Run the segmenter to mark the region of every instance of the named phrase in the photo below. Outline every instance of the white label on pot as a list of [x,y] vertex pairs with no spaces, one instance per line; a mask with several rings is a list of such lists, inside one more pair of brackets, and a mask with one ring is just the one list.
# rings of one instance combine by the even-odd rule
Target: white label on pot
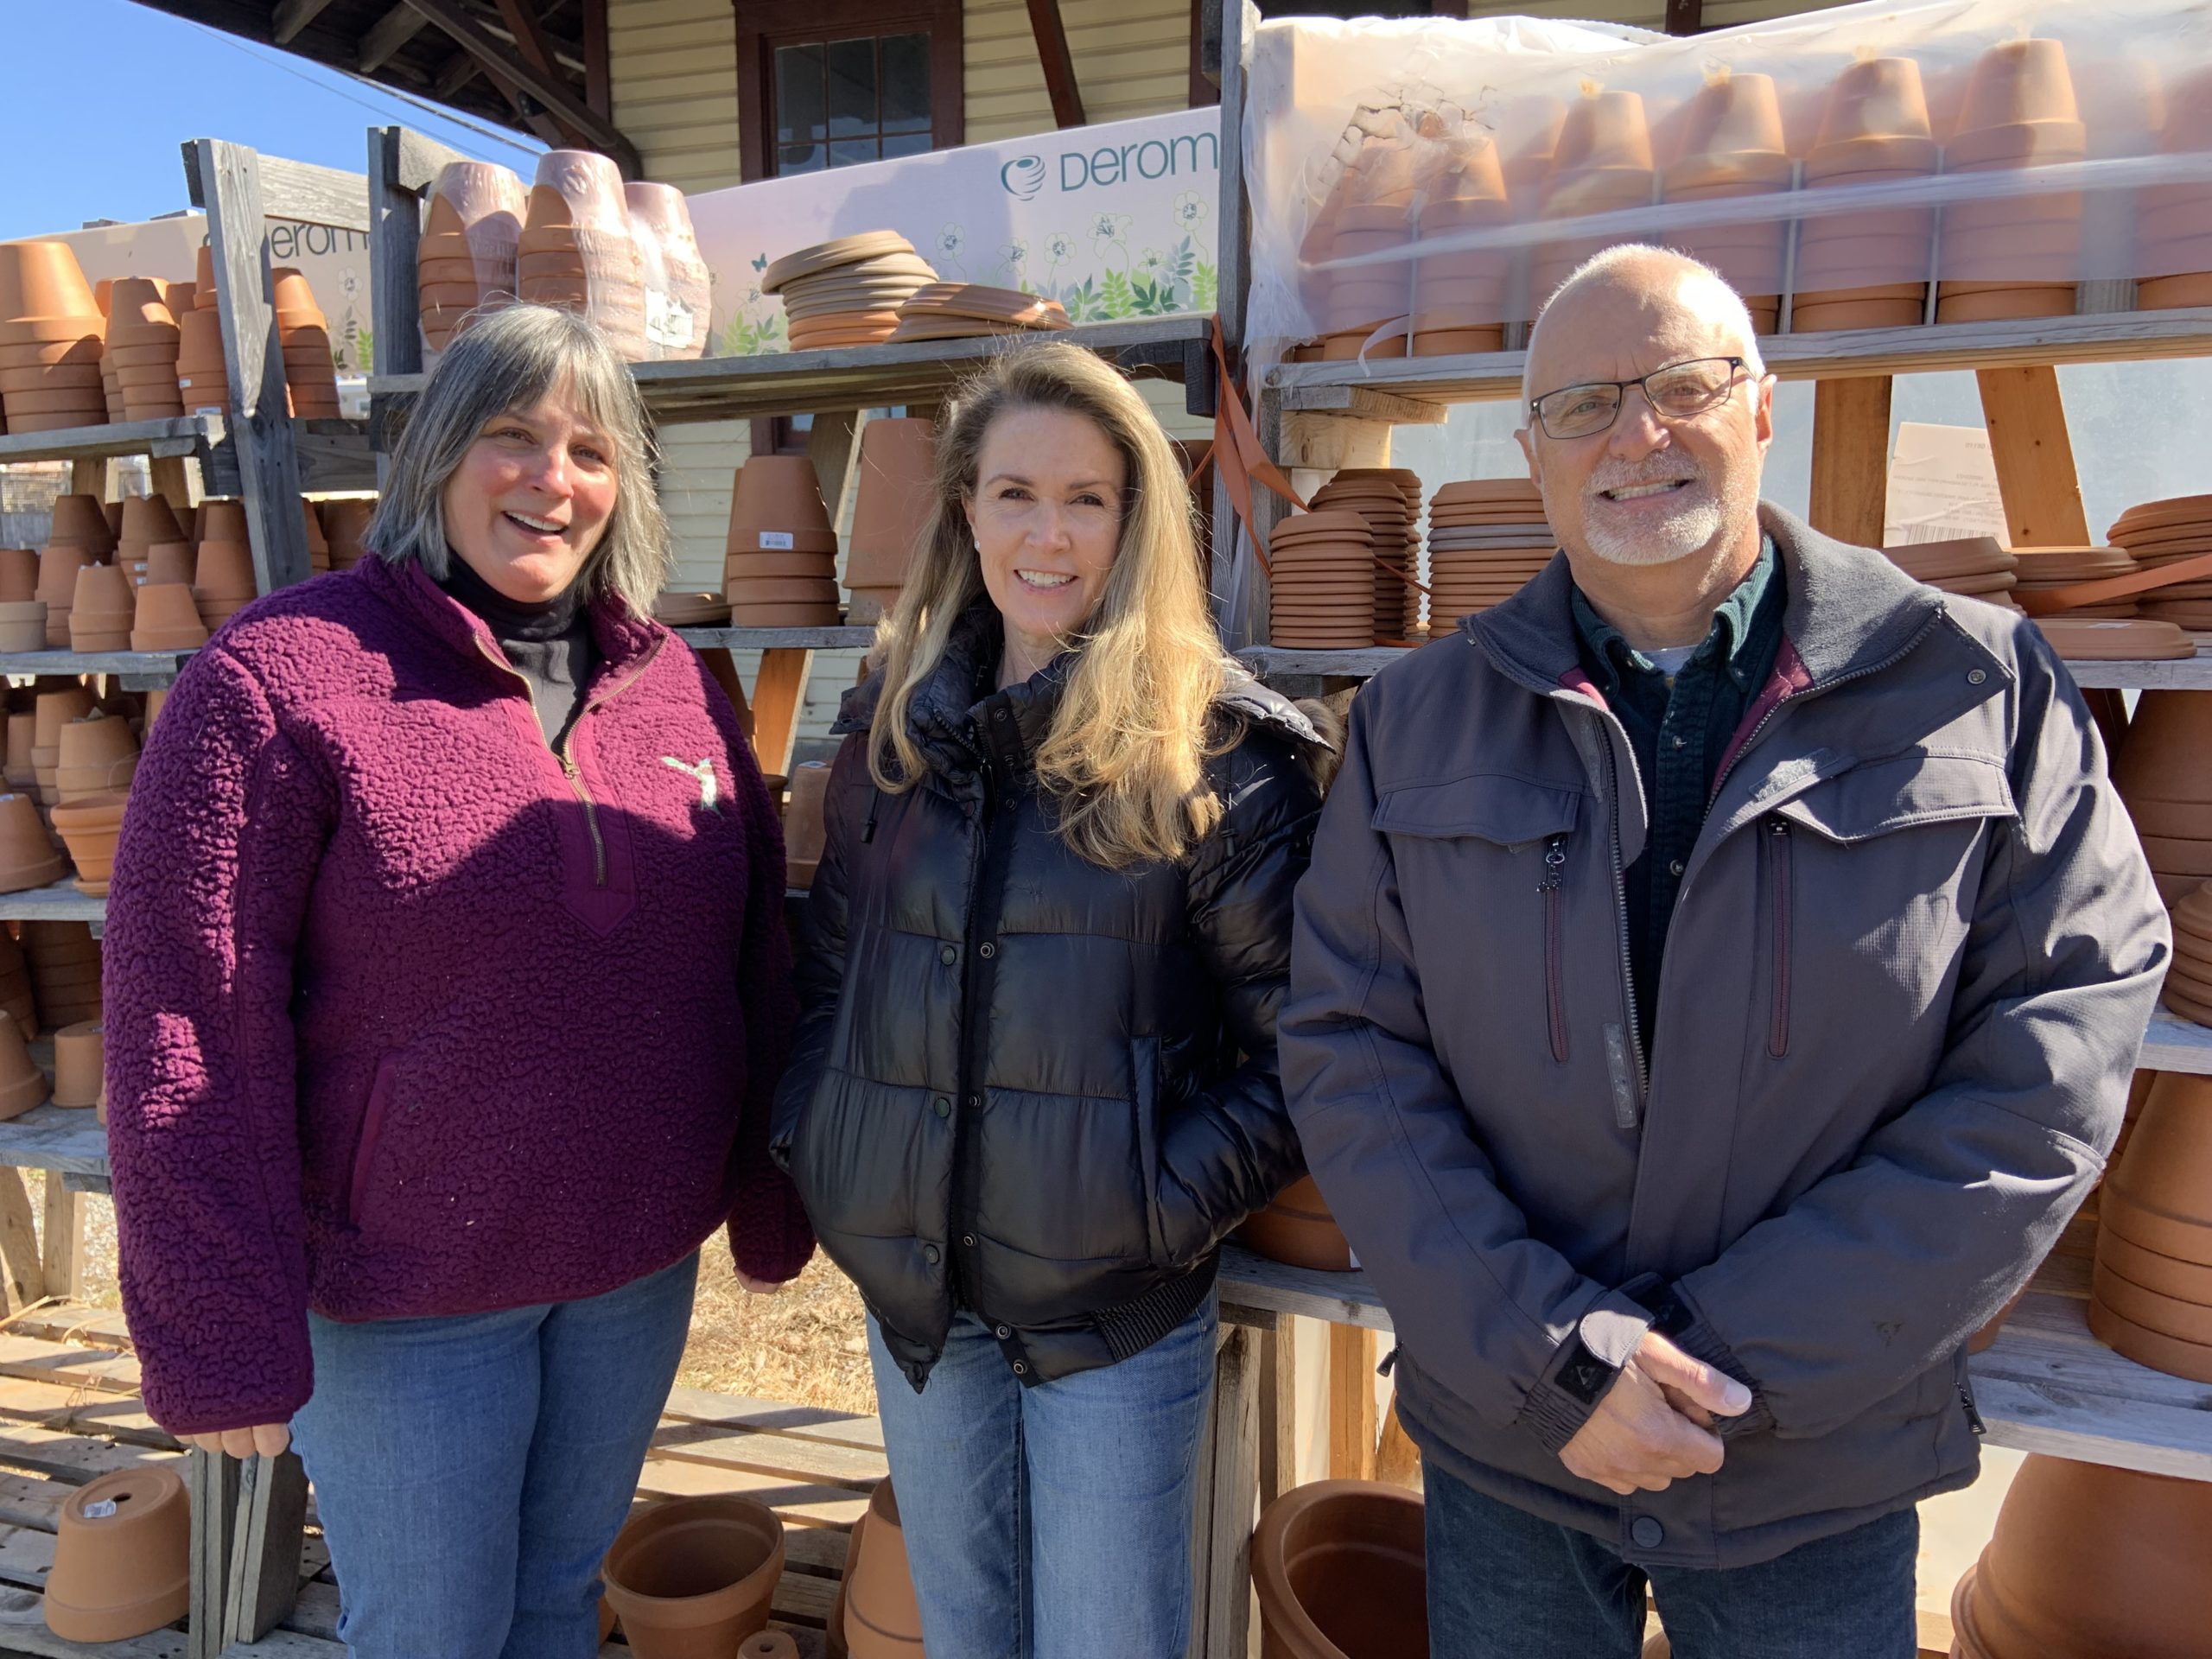
[[118,1511],[118,1505],[114,1499],[103,1499],[88,1503],[84,1507],[83,1515],[88,1520],[101,1520],[113,1517]]
[[764,531],[760,533],[759,538],[761,547],[767,550],[791,550],[794,548],[794,537],[791,532]]

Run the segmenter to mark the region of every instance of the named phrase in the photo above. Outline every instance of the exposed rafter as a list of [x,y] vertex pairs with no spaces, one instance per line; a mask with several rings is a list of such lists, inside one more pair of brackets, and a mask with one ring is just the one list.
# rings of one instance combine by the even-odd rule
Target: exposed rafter
[[406,3],[399,3],[384,15],[360,39],[355,66],[359,73],[367,76],[378,71],[429,22],[425,16]]
[[627,178],[639,177],[642,162],[634,147],[611,120],[596,113],[556,70],[531,60],[524,49],[511,47],[486,29],[456,0],[406,0],[409,6],[441,29],[477,60],[495,86],[511,86],[537,105],[563,127],[613,159]]
[[1043,68],[1056,125],[1063,129],[1083,125],[1086,121],[1058,0],[1027,0],[1027,10]]
[[271,40],[277,45],[288,45],[331,3],[331,0],[281,0],[275,8],[271,21]]
[[1667,0],[1664,30],[1669,35],[1686,35],[1701,32],[1703,27],[1702,16],[1703,0]]

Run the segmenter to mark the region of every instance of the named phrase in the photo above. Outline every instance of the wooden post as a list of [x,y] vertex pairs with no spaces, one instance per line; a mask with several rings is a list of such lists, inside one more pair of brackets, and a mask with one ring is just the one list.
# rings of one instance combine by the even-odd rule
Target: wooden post
[[189,1659],[219,1659],[226,1648],[226,1585],[236,1522],[240,1479],[238,1461],[223,1455],[194,1449],[188,1452],[185,1474],[191,1513],[190,1593],[187,1651]]
[[33,1205],[20,1169],[0,1166],[0,1291],[4,1293],[6,1312],[17,1313],[41,1299],[47,1292]]
[[79,457],[71,461],[70,493],[92,495],[103,500],[108,499],[111,461],[105,457]]
[[2013,546],[2031,548],[2088,544],[2090,537],[2056,369],[2048,365],[1977,371],[1977,380]]
[[62,1173],[49,1170],[43,1173],[43,1225],[41,1239],[41,1268],[46,1295],[73,1300],[80,1292],[83,1229],[81,1195],[68,1189]]
[[812,651],[801,648],[779,648],[763,651],[753,698],[753,741],[757,762],[764,772],[788,776],[791,766],[797,728],[810,673]]
[[281,350],[271,301],[263,200],[253,149],[220,141],[199,138],[190,146],[200,197],[206,203],[229,389],[229,436],[236,451],[257,586],[264,594],[307,578],[310,572],[301,503],[301,485]]
[[191,485],[187,474],[185,458],[155,456],[149,460],[149,481],[151,493],[161,497],[175,508],[193,505]]
[[1263,1333],[1260,1349],[1258,1459],[1259,1503],[1262,1510],[1298,1482],[1295,1319],[1289,1314],[1277,1314],[1273,1329]]
[[288,1451],[274,1458],[259,1456],[242,1460],[223,1621],[225,1644],[257,1642],[289,1612],[297,1599],[308,1491],[303,1465],[296,1454]]
[[[1243,118],[1252,51],[1243,0],[1222,0],[1220,6],[1220,173],[1217,222],[1217,312],[1231,370],[1241,366],[1245,318],[1249,229],[1242,156]],[[1212,547],[1209,549],[1210,585],[1224,641],[1232,650],[1265,638],[1248,625],[1251,597],[1248,588],[1256,579],[1256,564],[1249,555],[1240,562],[1236,555],[1242,533],[1224,476],[1222,456],[1216,455],[1212,469]],[[1219,387],[1217,398],[1230,396],[1235,388]]]
[[1886,375],[1821,380],[1816,383],[1808,520],[1813,527],[1847,543],[1879,548],[1885,535],[1892,382]]
[[1192,1650],[1209,1659],[1247,1659],[1251,1643],[1253,1591],[1250,1573],[1250,1541],[1255,1521],[1260,1393],[1259,1331],[1238,1324],[1226,1327],[1217,1356],[1211,1432],[1204,1450],[1209,1463],[1201,1478],[1207,1501],[1198,1515],[1198,1546],[1207,1553],[1200,1569],[1201,1592],[1193,1606]]
[[1376,1458],[1376,1479],[1419,1491],[1422,1484],[1421,1452],[1402,1427],[1399,1416],[1395,1388],[1383,1425]]
[[1332,1324],[1330,1327],[1329,1402],[1329,1465],[1331,1478],[1373,1479],[1378,1424],[1375,1400],[1375,1375],[1377,1361],[1376,1332],[1362,1326]]

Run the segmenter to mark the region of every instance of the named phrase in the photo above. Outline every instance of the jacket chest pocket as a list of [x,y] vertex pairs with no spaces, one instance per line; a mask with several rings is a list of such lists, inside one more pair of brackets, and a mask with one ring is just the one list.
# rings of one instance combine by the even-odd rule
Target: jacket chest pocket
[[[1565,1064],[1571,1052],[1565,981],[1570,878],[1586,857],[1590,837],[1574,835],[1584,798],[1579,788],[1538,784],[1518,777],[1480,775],[1443,783],[1406,785],[1382,792],[1371,818],[1371,828],[1390,837],[1402,909],[1415,936],[1416,956],[1444,954],[1505,967],[1511,977],[1527,985],[1529,964],[1541,966],[1536,980],[1548,1051],[1554,1063]],[[1422,936],[1431,935],[1437,950],[1423,952]]]

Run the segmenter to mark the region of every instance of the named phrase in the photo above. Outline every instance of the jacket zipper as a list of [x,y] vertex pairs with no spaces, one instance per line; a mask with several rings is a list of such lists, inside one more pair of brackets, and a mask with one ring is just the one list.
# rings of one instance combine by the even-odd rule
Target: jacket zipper
[[1768,839],[1770,884],[1774,908],[1772,926],[1773,992],[1769,1046],[1771,1057],[1783,1058],[1788,1052],[1790,989],[1793,866],[1790,833],[1787,821],[1777,816],[1770,817]]
[[1548,838],[1543,853],[1544,873],[1539,883],[1544,906],[1546,995],[1551,1053],[1555,1062],[1564,1063],[1568,1057],[1561,977],[1562,880],[1567,836],[1560,834]]
[[[557,747],[548,741],[546,747],[556,761],[582,810],[593,850],[595,887],[605,888],[607,873],[606,849],[594,802],[575,762],[569,752],[567,741]],[[601,696],[588,702],[571,727],[569,737],[573,740],[575,727],[586,715],[600,709],[641,677],[658,656],[665,641],[665,635],[658,637],[633,672]],[[493,652],[480,637],[473,637],[480,652],[498,669],[522,683],[526,696],[533,696],[527,677]]]
[[1626,909],[1625,875],[1618,830],[1619,769],[1609,735],[1605,738],[1612,795],[1609,844],[1618,932],[1618,949],[1627,1041],[1635,1070],[1638,1094],[1626,1112],[1616,1112],[1622,1128],[1635,1128],[1649,1091],[1648,1065],[1636,1012],[1630,930]]
[[1972,1395],[1970,1384],[1962,1381],[1958,1385],[1957,1392],[1972,1433],[1978,1437],[1986,1436],[1987,1431],[1986,1423],[1979,1412]]

